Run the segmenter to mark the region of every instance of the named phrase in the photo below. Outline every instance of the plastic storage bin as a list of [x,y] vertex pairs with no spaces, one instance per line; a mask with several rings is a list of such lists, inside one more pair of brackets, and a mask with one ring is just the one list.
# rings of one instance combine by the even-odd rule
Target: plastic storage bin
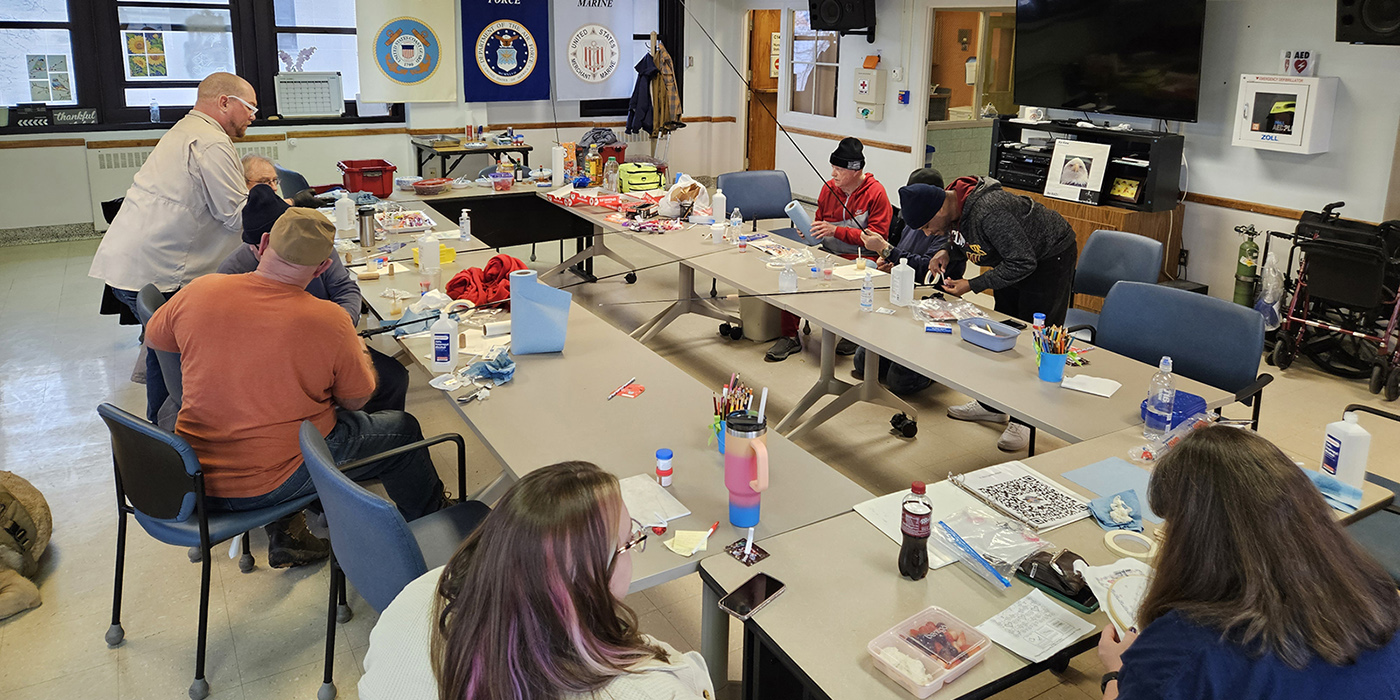
[[[992,351],[999,352],[1008,350],[1015,346],[1021,331],[1001,323],[983,318],[969,318],[958,322],[960,336],[963,340]],[[972,326],[978,326],[990,331],[995,335],[991,335],[972,329]]]
[[[1206,401],[1202,397],[1178,389],[1175,393],[1171,423],[1168,429],[1173,428],[1185,422],[1187,418],[1200,413],[1204,413],[1208,410]],[[1145,423],[1147,415],[1147,402],[1145,398],[1140,404],[1140,415]]]
[[[926,698],[953,681],[978,663],[992,644],[987,637],[944,609],[935,606],[928,608],[901,622],[875,638],[868,644],[867,649],[877,667],[918,698]],[[901,653],[919,660],[933,680],[926,684],[918,684],[880,656],[881,649],[892,647]]]
[[338,161],[337,166],[342,171],[342,183],[348,191],[367,191],[377,197],[385,198],[391,195],[394,189],[396,166],[386,160],[380,159]]

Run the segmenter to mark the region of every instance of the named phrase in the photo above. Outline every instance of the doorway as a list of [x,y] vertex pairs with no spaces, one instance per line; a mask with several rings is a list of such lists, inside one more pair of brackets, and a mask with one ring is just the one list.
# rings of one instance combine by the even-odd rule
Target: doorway
[[781,51],[781,10],[749,10],[747,54],[748,77],[752,88],[748,94],[746,111],[747,135],[745,153],[745,170],[770,170],[775,168],[775,159],[777,124],[775,117],[778,109],[778,81]]

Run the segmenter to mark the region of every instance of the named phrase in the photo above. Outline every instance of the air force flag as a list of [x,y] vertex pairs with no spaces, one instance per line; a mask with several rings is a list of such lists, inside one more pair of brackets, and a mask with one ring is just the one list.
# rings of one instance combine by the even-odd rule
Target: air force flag
[[549,50],[549,0],[462,0],[463,44],[465,102],[550,100]]

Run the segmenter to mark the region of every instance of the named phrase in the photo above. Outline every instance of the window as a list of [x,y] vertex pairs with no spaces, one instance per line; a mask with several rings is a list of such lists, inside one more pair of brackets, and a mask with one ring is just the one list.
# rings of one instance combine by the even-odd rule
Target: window
[[816,31],[811,28],[809,11],[798,11],[793,12],[793,35],[790,64],[792,68],[789,111],[835,118],[838,74],[839,34],[833,31]]
[[341,72],[344,99],[348,102],[356,100],[359,92],[358,53],[356,39],[354,3],[343,0],[275,0],[274,9],[277,48],[275,71],[285,72],[306,71]]
[[116,7],[121,72],[122,102],[125,107],[148,107],[153,101],[159,105],[189,106],[193,103],[196,85],[208,74],[219,71],[236,72],[232,11],[229,3],[175,1],[156,6],[137,0],[121,0]]
[[74,74],[71,19],[67,0],[6,0],[0,3],[0,105],[14,105],[22,103],[45,103],[56,106],[78,105],[76,86],[73,81]]

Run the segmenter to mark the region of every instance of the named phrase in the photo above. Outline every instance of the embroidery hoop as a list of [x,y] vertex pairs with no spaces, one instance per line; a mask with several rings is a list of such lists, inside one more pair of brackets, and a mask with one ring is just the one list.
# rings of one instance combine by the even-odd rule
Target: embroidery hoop
[[[1118,530],[1105,531],[1103,541],[1104,546],[1112,552],[1119,555],[1149,561],[1155,557],[1159,549],[1159,545],[1156,540],[1140,533],[1130,530]],[[1130,551],[1117,543],[1118,538],[1127,538],[1142,546],[1147,548],[1147,551]]]

